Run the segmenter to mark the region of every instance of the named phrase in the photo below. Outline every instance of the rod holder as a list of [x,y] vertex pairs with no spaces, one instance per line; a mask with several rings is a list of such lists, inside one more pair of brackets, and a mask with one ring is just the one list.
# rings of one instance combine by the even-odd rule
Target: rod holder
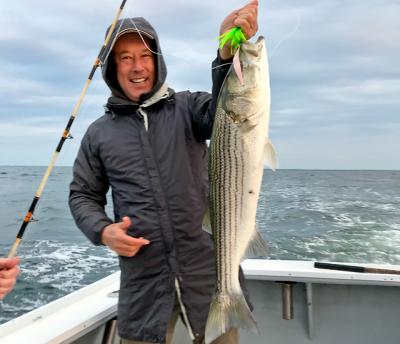
[[105,325],[105,328],[102,341],[102,344],[113,344],[115,341],[115,339],[117,331],[117,322],[116,318],[112,318],[114,319],[110,319]]
[[293,282],[281,282],[282,290],[282,318],[285,320],[289,320],[293,319]]

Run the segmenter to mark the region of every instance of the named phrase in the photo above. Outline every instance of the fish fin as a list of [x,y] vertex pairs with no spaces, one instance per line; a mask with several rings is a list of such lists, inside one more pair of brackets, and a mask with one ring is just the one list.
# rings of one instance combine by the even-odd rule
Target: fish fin
[[256,322],[243,295],[240,290],[240,294],[233,295],[217,293],[211,304],[206,326],[205,333],[205,343],[209,344],[232,328],[241,328],[257,333],[259,333]]
[[236,53],[234,54],[233,61],[233,67],[236,74],[239,80],[241,85],[244,85],[244,81],[241,64],[239,55],[240,51],[240,49],[237,49]]
[[211,222],[210,217],[210,210],[208,206],[204,215],[202,226],[203,230],[210,234],[212,234]]
[[268,254],[268,246],[266,242],[262,237],[258,230],[257,231],[257,227],[255,233],[246,250],[245,257],[248,258],[265,258]]
[[267,138],[264,145],[264,160],[267,165],[270,166],[273,171],[275,171],[277,167],[278,163],[277,162],[275,149],[271,141]]

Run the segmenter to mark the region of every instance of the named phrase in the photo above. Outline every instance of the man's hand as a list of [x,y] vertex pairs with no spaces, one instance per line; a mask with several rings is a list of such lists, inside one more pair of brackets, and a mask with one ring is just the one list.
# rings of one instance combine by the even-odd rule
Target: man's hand
[[115,251],[118,255],[122,256],[131,257],[135,256],[142,246],[150,243],[150,241],[143,238],[135,238],[127,234],[128,229],[131,225],[131,221],[129,217],[123,217],[121,222],[108,225],[102,232],[102,243],[108,246],[111,250]]
[[[241,27],[243,32],[247,39],[249,39],[255,35],[258,30],[258,0],[253,0],[245,6],[239,9],[234,11],[225,18],[221,25],[220,30],[220,35],[226,32],[235,27]],[[226,44],[223,48],[218,50],[223,61],[233,57],[230,44]]]
[[19,257],[13,258],[0,258],[0,299],[3,299],[5,295],[9,293],[13,289],[20,271],[18,264],[19,264]]

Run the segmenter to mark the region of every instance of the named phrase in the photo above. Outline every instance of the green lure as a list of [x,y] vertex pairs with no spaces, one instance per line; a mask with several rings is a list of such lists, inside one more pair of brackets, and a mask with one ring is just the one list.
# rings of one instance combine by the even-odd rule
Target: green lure
[[231,48],[231,52],[235,51],[243,42],[247,40],[247,39],[242,30],[240,27],[235,27],[230,30],[226,32],[219,36],[219,48],[222,49],[226,44],[226,43],[230,41]]

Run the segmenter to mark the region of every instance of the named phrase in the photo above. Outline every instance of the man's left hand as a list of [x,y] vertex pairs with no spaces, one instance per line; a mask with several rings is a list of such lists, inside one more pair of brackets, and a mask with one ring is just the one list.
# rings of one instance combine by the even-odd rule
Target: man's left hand
[[[249,39],[255,35],[258,30],[258,0],[253,0],[245,6],[239,9],[234,11],[227,16],[222,23],[220,29],[220,33],[221,35],[226,32],[235,27],[241,27],[242,30],[247,39]],[[226,44],[222,49],[219,49],[220,56],[224,61],[232,57],[232,51],[230,44]]]

